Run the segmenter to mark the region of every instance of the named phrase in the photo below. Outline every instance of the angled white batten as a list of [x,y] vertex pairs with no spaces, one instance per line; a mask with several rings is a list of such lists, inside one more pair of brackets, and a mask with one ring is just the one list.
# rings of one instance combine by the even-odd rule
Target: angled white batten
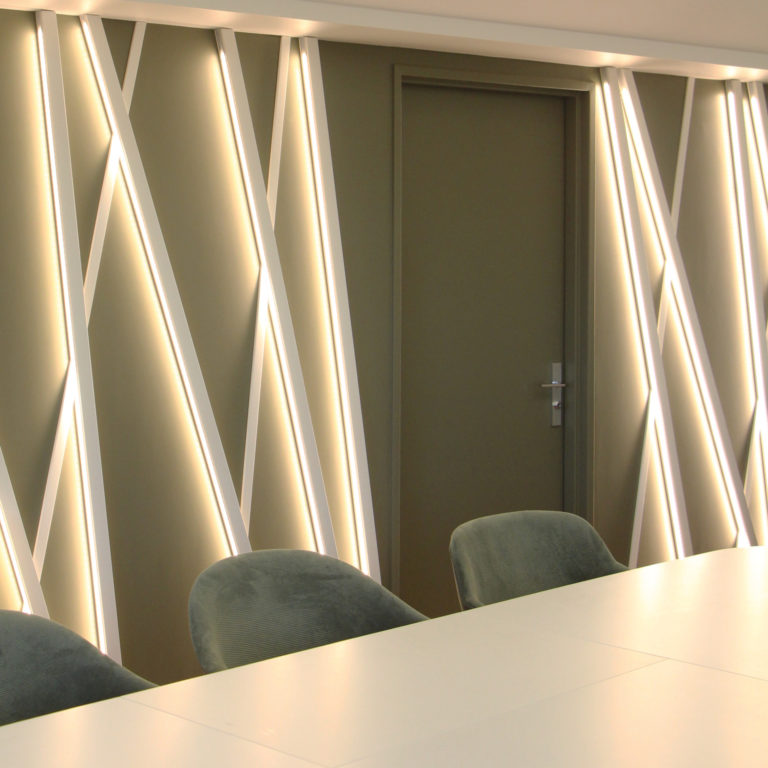
[[318,43],[315,38],[301,38],[299,42],[302,80],[311,155],[315,197],[321,239],[322,255],[326,286],[326,298],[330,319],[345,454],[347,479],[352,499],[354,535],[359,568],[379,581],[380,576],[371,491],[353,340],[331,154]]
[[[649,393],[646,436],[651,438],[656,449],[661,469],[663,487],[674,544],[674,556],[683,557],[692,554],[692,547],[667,389],[645,251],[641,236],[640,211],[632,174],[630,139],[626,130],[618,70],[604,67],[601,71],[602,99],[621,214],[623,232],[633,294],[634,308],[640,333]],[[643,498],[649,460],[645,458],[644,465],[646,470],[639,479],[638,499]],[[630,563],[637,562],[638,553],[636,548],[630,554]],[[633,543],[639,543],[639,536],[632,536]]]
[[234,487],[192,339],[139,152],[100,17],[85,15],[81,20],[90,57],[111,130],[120,147],[120,162],[135,215],[155,290],[175,359],[217,507],[226,542],[231,554],[249,551],[250,546]]
[[[61,474],[66,446],[72,423],[72,410],[74,406],[74,379],[70,368],[67,375],[41,509],[34,550],[34,559],[37,572],[41,575],[46,554],[52,521],[57,490]],[[106,229],[119,166],[119,145],[113,136],[110,141],[109,152],[95,219],[84,283],[85,321],[89,324],[101,260]],[[123,84],[123,92],[126,108],[130,107],[146,25],[142,22],[137,22],[134,28]]]
[[738,221],[738,236],[742,285],[746,310],[755,398],[754,404],[749,459],[751,469],[756,464],[761,479],[760,488],[764,509],[768,509],[768,447],[765,443],[768,439],[768,347],[766,343],[766,317],[762,298],[763,292],[755,248],[756,241],[755,226],[755,202],[752,194],[750,166],[747,143],[747,122],[744,111],[750,112],[750,100],[746,99],[741,82],[731,80],[724,83],[729,136],[729,149],[734,187],[733,191]]
[[56,14],[51,11],[38,11],[36,17],[52,192],[69,362],[68,376],[72,377],[74,416],[88,550],[88,560],[98,646],[119,662],[120,650],[108,528],[85,307],[82,288],[83,283],[64,93]]
[[2,452],[0,450],[0,536],[6,552],[20,598],[22,611],[48,617],[48,611],[29,545],[8,471]]
[[247,430],[242,504],[248,503],[248,516],[252,490],[260,389],[268,315],[274,334],[279,365],[290,416],[295,449],[298,456],[312,531],[317,552],[335,555],[336,549],[331,520],[311,418],[272,221],[235,36],[232,30],[218,29],[216,35],[227,99],[260,267],[257,316]]
[[[101,260],[109,215],[120,163],[120,145],[114,134],[110,140],[107,163],[101,189],[88,257],[84,288],[86,311],[89,321],[91,313]],[[130,110],[146,28],[146,22],[136,22],[132,36],[122,86],[122,92],[126,110]]]
[[[676,225],[669,209],[634,79],[631,73],[623,70],[617,73],[627,126],[641,176],[639,187],[644,191],[664,261],[664,307],[671,309],[678,321],[685,340],[684,348],[695,383],[695,390],[705,421],[711,449],[716,457],[719,479],[727,499],[738,542],[745,545],[755,544],[755,536],[735,456],[729,438],[724,414],[717,390],[675,231]],[[659,344],[663,344],[663,328],[661,326]],[[686,146],[688,141],[681,136],[681,146]],[[686,91],[686,103],[692,89],[688,87]]]

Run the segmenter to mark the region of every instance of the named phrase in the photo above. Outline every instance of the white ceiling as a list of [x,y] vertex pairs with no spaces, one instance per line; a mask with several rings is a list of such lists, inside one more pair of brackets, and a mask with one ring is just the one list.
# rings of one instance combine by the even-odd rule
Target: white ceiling
[[506,2],[502,0],[384,0],[335,0],[334,5],[352,6],[473,19],[519,25],[602,34],[753,52],[768,53],[768,0],[635,0],[555,0]]
[[[327,39],[444,50],[598,66],[609,65],[706,77],[768,80],[768,0],[701,0],[514,0],[337,0],[331,3],[324,0],[50,0],[44,7],[68,13],[94,12],[105,16],[200,26],[229,26],[239,30],[274,34],[311,35]],[[40,8],[35,0],[0,0],[6,8]]]

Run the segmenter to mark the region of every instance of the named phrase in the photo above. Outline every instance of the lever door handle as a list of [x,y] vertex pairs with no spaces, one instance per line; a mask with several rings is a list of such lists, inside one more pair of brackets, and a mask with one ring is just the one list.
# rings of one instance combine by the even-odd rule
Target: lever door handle
[[550,390],[551,406],[551,425],[558,428],[562,425],[563,397],[563,390],[567,387],[563,380],[562,363],[558,362],[551,365],[551,376],[550,381],[540,384],[541,389]]

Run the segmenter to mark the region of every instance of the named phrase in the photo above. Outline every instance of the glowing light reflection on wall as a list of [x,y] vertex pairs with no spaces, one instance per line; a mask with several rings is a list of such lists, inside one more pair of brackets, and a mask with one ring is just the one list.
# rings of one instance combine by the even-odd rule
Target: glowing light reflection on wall
[[[747,119],[751,111],[749,102],[744,98],[742,85],[734,80],[725,84],[725,96],[733,191],[738,226],[735,233],[741,257],[740,264],[743,291],[748,320],[748,337],[752,366],[752,378],[754,389],[754,405],[752,450],[758,453],[751,458],[759,463],[764,507],[768,488],[768,466],[766,462],[766,440],[768,436],[768,398],[766,394],[768,367],[765,333],[765,315],[761,298],[758,294],[759,279],[754,248],[754,223],[751,218],[755,212],[752,196],[748,187],[750,170],[747,152],[747,125],[755,126],[753,120]],[[752,139],[759,148],[759,140],[753,132]]]
[[306,505],[309,515],[308,526],[316,551],[324,554],[329,551],[322,529],[317,493],[314,487],[307,451],[306,440],[302,426],[285,343],[285,334],[275,300],[273,278],[266,255],[266,247],[255,196],[254,181],[251,174],[251,164],[258,170],[245,147],[245,139],[239,111],[244,107],[236,97],[232,81],[233,77],[225,48],[229,48],[232,55],[237,55],[233,37],[228,30],[218,30],[217,37],[222,76],[238,157],[252,228],[257,249],[261,273],[260,300],[267,303],[270,325],[273,333],[285,400],[287,407],[295,451],[299,462]]
[[715,469],[724,495],[725,506],[730,512],[729,521],[738,544],[746,546],[754,542],[754,535],[748,518],[744,496],[738,484],[739,478],[735,460],[724,439],[725,423],[719,404],[714,401],[714,379],[707,361],[702,353],[703,338],[693,311],[693,302],[684,273],[678,245],[672,233],[671,213],[661,201],[661,181],[658,169],[652,166],[651,153],[647,132],[640,123],[640,107],[636,92],[630,90],[631,75],[621,72],[619,76],[622,103],[631,141],[630,145],[640,170],[643,191],[650,205],[656,237],[664,260],[665,276],[673,299],[666,305],[674,309],[683,334],[686,362],[714,450]]
[[[83,383],[80,379],[79,360],[73,316],[72,289],[69,280],[69,260],[76,260],[78,268],[80,258],[76,234],[69,230],[67,236],[64,231],[74,223],[74,199],[69,200],[67,215],[72,221],[64,219],[59,162],[64,159],[57,156],[57,144],[69,146],[63,134],[66,128],[63,95],[57,108],[60,138],[55,137],[54,120],[49,80],[52,66],[60,67],[60,62],[47,62],[46,49],[54,50],[58,58],[58,33],[55,14],[49,11],[37,12],[37,35],[49,165],[59,261],[59,274],[63,301],[69,364],[68,376],[72,377],[76,385],[72,386],[77,464],[79,469],[90,578],[91,596],[96,624],[96,634],[98,647],[119,660],[119,641],[117,637],[116,617],[112,615],[109,634],[107,630],[102,580],[107,578],[111,581],[111,573],[101,573],[101,559],[105,568],[111,568],[111,559],[108,554],[108,541],[101,544],[106,550],[99,553],[94,515],[93,482],[89,472],[88,447],[85,434],[85,417],[82,396]],[[83,343],[87,344],[87,332],[85,328],[84,302],[82,309]],[[110,612],[114,614],[113,595],[110,595]],[[56,80],[61,81],[60,69]],[[99,487],[103,490],[100,476]]]
[[347,362],[342,342],[341,322],[339,316],[339,297],[333,262],[331,241],[329,230],[328,212],[321,166],[315,98],[306,41],[301,40],[300,65],[306,122],[309,139],[316,208],[321,239],[321,247],[326,287],[326,301],[330,320],[331,334],[330,342],[337,384],[340,418],[346,464],[346,478],[351,499],[353,535],[357,564],[363,572],[370,575],[371,569],[368,553],[359,470],[355,448],[355,437],[353,433],[349,383],[347,379]]
[[603,97],[602,101],[604,117],[607,124],[616,186],[620,203],[622,222],[632,281],[635,312],[639,326],[649,390],[649,420],[653,427],[651,431],[660,462],[663,486],[674,537],[674,555],[680,557],[691,554],[690,535],[684,522],[685,509],[675,452],[672,448],[668,410],[662,403],[661,389],[664,374],[662,370],[655,317],[649,287],[644,282],[640,249],[640,234],[635,223],[638,215],[636,202],[630,195],[631,159],[625,133],[619,134],[624,128],[616,70],[602,70]]
[[[217,502],[218,516],[230,554],[235,554],[245,550],[245,543],[241,547],[233,530],[219,472],[214,461],[196,395],[196,389],[192,384],[174,314],[171,310],[170,303],[161,274],[154,242],[144,208],[145,196],[138,193],[137,182],[126,151],[126,140],[114,110],[112,91],[123,101],[119,87],[111,89],[107,86],[106,76],[101,64],[102,59],[109,51],[98,17],[82,17],[81,22],[93,70],[111,130],[119,146],[121,167],[155,289],[155,293],[163,315],[165,329],[172,347],[177,368],[182,381],[188,408],[192,419],[209,480]],[[97,44],[92,23],[98,25],[99,44]],[[159,232],[159,226],[153,221],[152,232]]]

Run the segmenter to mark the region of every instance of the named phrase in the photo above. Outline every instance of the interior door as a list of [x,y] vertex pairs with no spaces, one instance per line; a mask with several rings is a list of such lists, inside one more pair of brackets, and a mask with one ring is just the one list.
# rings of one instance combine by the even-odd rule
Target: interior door
[[437,84],[404,83],[402,93],[402,176],[400,435],[400,595],[430,617],[459,610],[447,551],[451,531],[464,520],[513,509],[563,509],[563,427],[553,426],[552,390],[540,386],[551,381],[552,364],[564,360],[564,256],[566,204],[566,103],[562,96]]

